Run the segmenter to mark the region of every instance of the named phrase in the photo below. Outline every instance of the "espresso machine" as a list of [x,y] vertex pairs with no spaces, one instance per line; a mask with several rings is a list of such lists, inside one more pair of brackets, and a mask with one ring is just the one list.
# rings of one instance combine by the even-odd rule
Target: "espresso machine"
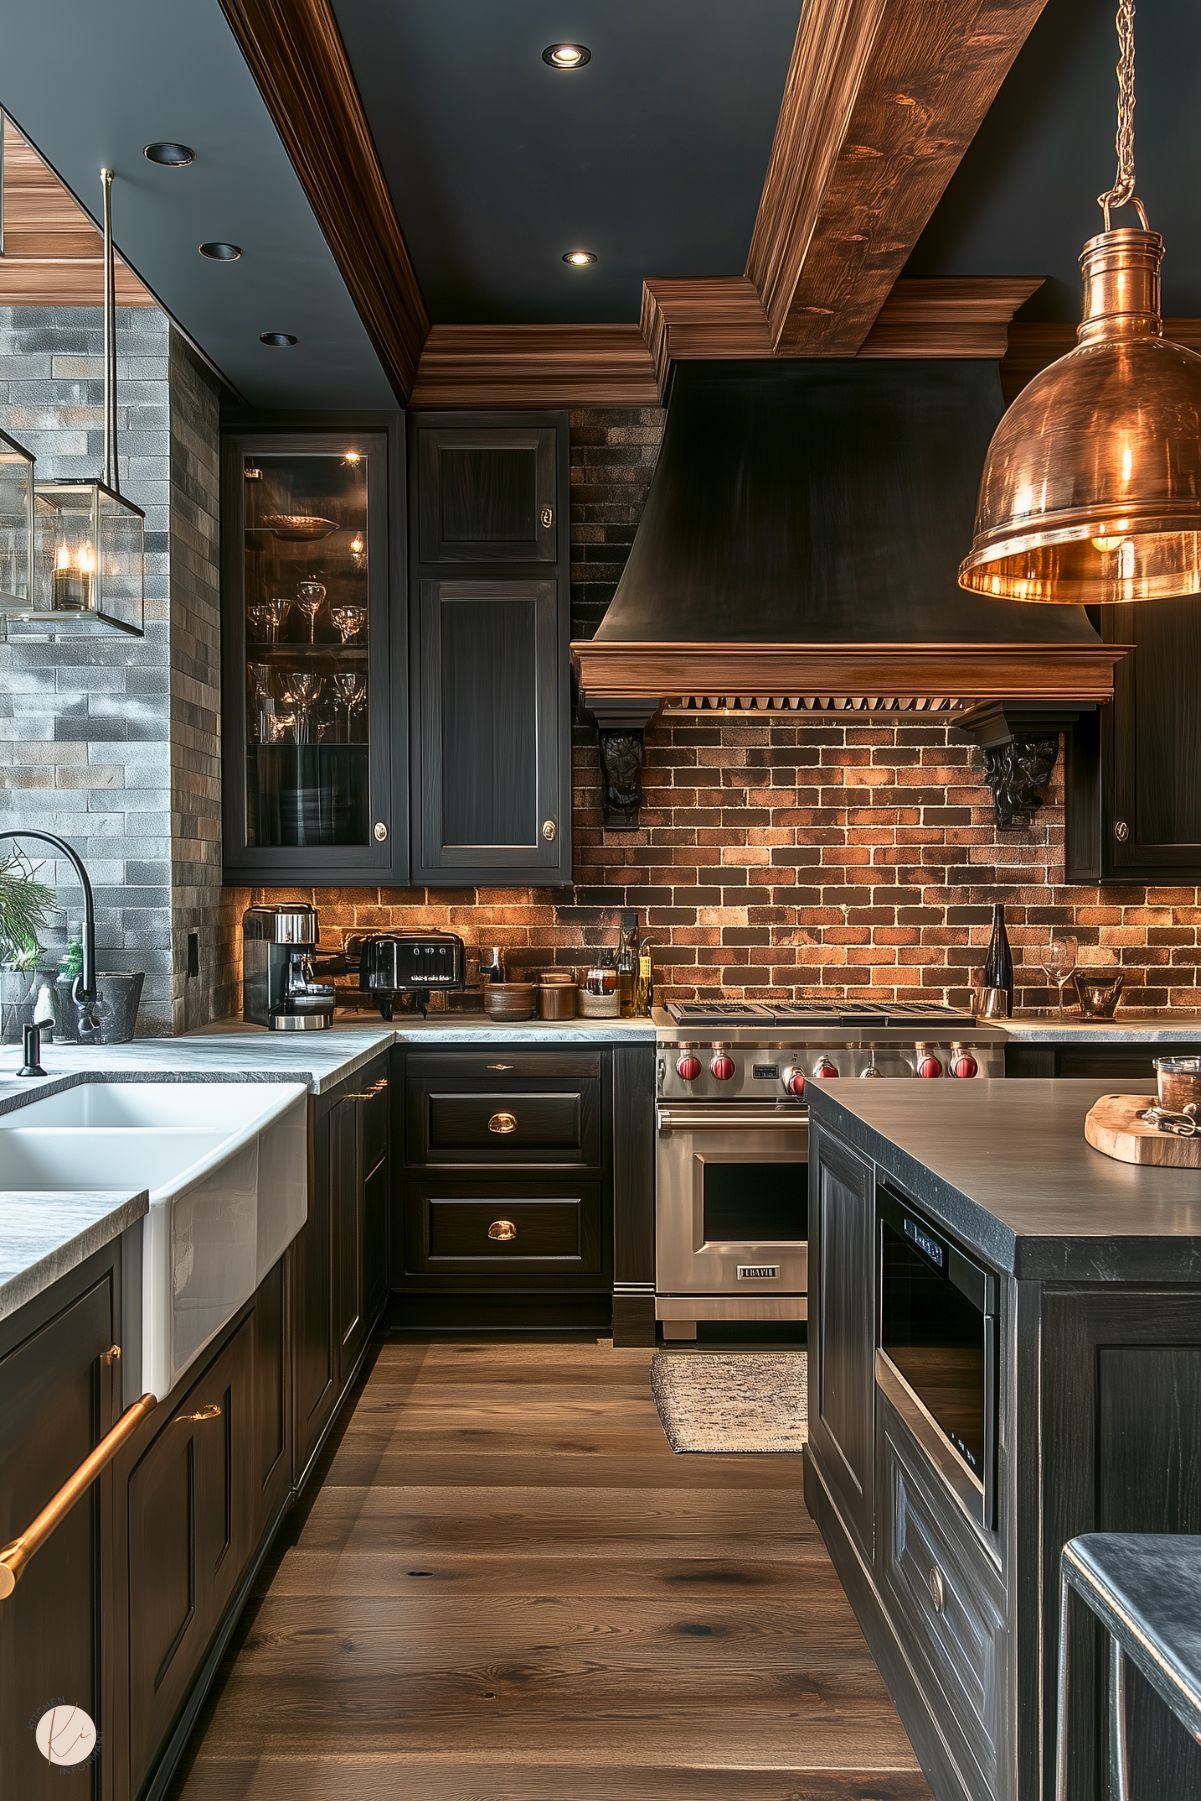
[[243,1020],[275,1030],[309,1030],[329,1028],[333,1022],[335,991],[333,985],[314,980],[312,954],[320,938],[317,910],[307,903],[289,902],[247,908],[242,918],[243,962]]

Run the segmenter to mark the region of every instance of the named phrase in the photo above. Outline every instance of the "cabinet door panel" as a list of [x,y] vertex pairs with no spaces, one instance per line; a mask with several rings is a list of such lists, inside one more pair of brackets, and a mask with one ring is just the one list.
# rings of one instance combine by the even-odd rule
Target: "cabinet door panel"
[[338,1393],[338,1362],[335,1317],[335,1280],[330,1159],[330,1116],[316,1119],[313,1130],[308,1219],[290,1248],[293,1381],[294,1470],[297,1477],[306,1469],[313,1451],[333,1411]]
[[265,1278],[257,1291],[253,1318],[254,1396],[253,1473],[254,1515],[252,1537],[256,1544],[283,1507],[291,1481],[291,1443],[287,1363],[285,1333],[284,1263],[282,1258]]
[[468,424],[417,426],[418,560],[425,564],[555,562],[558,552],[557,485],[557,434],[554,426],[507,426]]
[[511,1284],[515,1277],[538,1277],[559,1282],[600,1275],[604,1268],[602,1184],[594,1178],[557,1184],[541,1179],[524,1183],[475,1171],[458,1182],[445,1178],[429,1182],[413,1178],[406,1185],[406,1273],[420,1277],[454,1277]]
[[130,1653],[129,1732],[132,1786],[139,1789],[175,1722],[251,1554],[253,1409],[252,1319],[247,1319],[158,1432],[129,1475],[127,1494]]
[[417,880],[427,875],[503,872],[515,879],[550,880],[569,865],[569,824],[566,783],[566,657],[556,585],[550,581],[497,578],[490,580],[424,580],[419,587],[421,725],[414,748],[419,777]]
[[362,1102],[356,1097],[348,1097],[336,1105],[330,1116],[331,1189],[334,1212],[336,1287],[336,1333],[339,1356],[339,1389],[346,1383],[365,1341],[367,1321],[365,1311],[365,1201],[360,1140]]
[[[62,1801],[64,1778],[79,1796],[103,1796],[101,1760],[68,1770],[50,1765],[38,1750],[32,1727],[56,1698],[64,1697],[84,1708],[105,1732],[105,1674],[97,1651],[109,1560],[100,1525],[110,1528],[102,1481],[71,1512],[26,1569],[12,1596],[0,1606],[0,1794],[28,1801]],[[120,1407],[119,1387],[99,1361],[118,1329],[115,1281],[110,1275],[96,1283],[0,1360],[0,1543],[6,1543],[24,1530],[114,1422]]]
[[874,1194],[872,1166],[822,1128],[810,1134],[810,1234],[811,1297],[810,1438],[824,1476],[869,1562],[872,1556],[874,1529],[875,1306],[874,1255]]

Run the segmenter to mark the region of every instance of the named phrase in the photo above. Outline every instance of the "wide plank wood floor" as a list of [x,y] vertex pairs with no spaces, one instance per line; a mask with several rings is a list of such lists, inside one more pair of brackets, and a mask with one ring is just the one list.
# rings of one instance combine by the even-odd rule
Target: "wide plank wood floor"
[[929,1791],[802,1500],[799,1457],[674,1456],[662,1435],[648,1389],[649,1354],[600,1343],[492,1344],[384,1345],[314,1492],[285,1527],[285,1547],[267,1569],[172,1795],[174,1801],[900,1801],[929,1801]]

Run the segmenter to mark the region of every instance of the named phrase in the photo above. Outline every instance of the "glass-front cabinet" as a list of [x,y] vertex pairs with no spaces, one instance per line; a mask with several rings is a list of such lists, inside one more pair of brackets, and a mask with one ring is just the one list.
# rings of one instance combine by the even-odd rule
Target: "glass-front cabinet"
[[227,880],[302,883],[405,880],[407,873],[405,681],[396,679],[392,660],[407,653],[393,607],[389,503],[401,449],[398,436],[385,430],[240,434],[226,439],[223,482],[225,797],[225,872]]

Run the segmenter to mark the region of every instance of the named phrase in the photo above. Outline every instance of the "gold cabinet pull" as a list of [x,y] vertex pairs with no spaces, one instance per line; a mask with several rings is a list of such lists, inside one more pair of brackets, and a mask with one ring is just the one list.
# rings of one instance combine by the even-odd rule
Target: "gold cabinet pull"
[[488,1121],[488,1128],[490,1132],[499,1135],[510,1135],[517,1129],[518,1122],[516,1116],[511,1112],[502,1110],[491,1115]]
[[223,1409],[221,1404],[216,1402],[209,1402],[201,1405],[193,1411],[176,1416],[176,1423],[205,1423],[221,1417]]
[[507,1072],[512,1071],[514,1067],[511,1063],[501,1062],[487,1063],[487,1070],[490,1072]]
[[487,1229],[489,1239],[497,1241],[507,1242],[517,1239],[517,1226],[513,1221],[505,1219],[498,1219],[491,1222]]
[[148,1391],[130,1406],[23,1532],[0,1550],[0,1600],[10,1597],[28,1562],[42,1547],[91,1485],[115,1457],[143,1420],[158,1404],[158,1397]]

